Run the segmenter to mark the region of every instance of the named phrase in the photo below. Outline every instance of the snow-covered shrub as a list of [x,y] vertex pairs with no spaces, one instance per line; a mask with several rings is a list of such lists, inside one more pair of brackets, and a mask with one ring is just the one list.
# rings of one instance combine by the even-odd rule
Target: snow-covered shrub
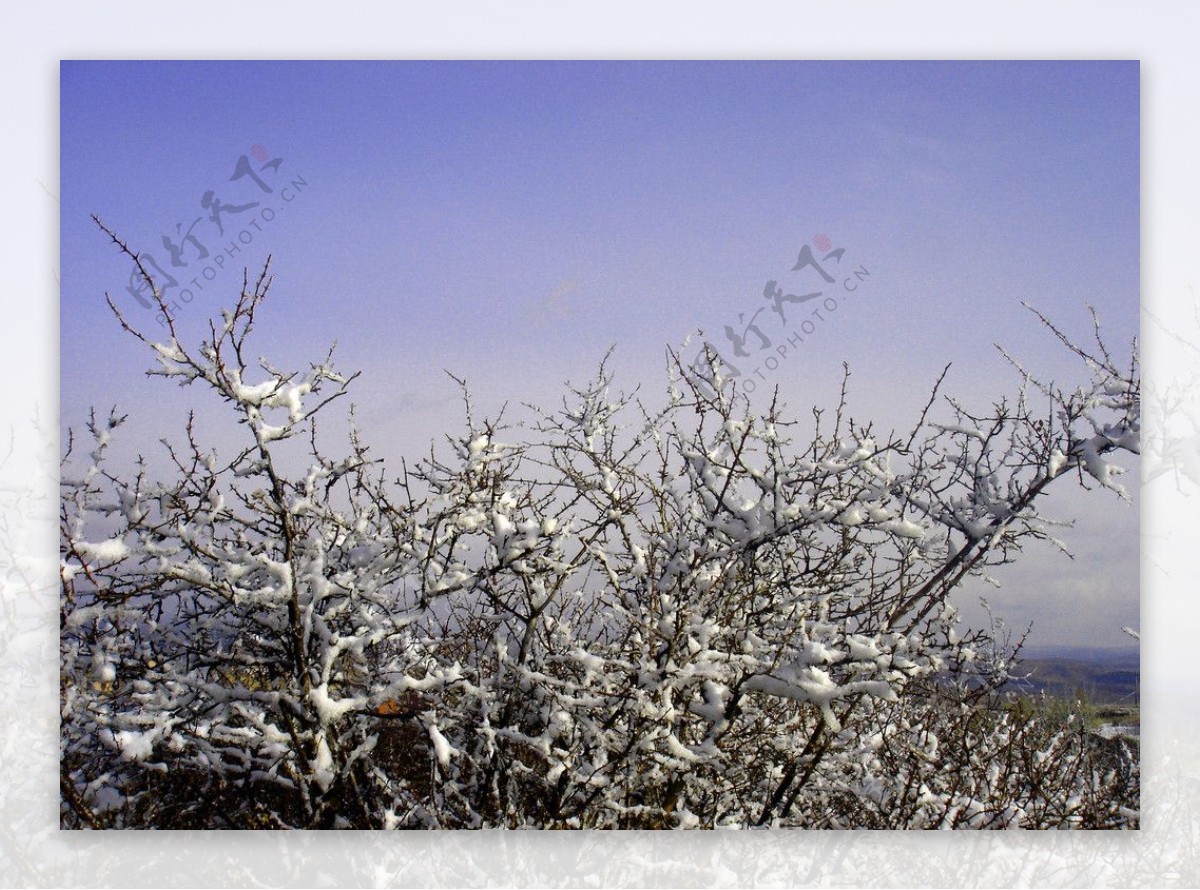
[[949,399],[940,423],[937,390],[909,435],[882,435],[848,418],[845,400],[803,434],[776,404],[758,416],[717,369],[704,381],[672,356],[666,397],[656,409],[617,391],[604,364],[594,380],[514,427],[476,416],[464,388],[467,425],[446,450],[398,472],[375,461],[355,431],[341,455],[327,456],[314,424],[353,382],[327,359],[296,373],[249,360],[253,323],[270,283],[264,271],[199,346],[155,341],[122,322],[156,357],[155,375],[214,394],[245,427],[245,447],[219,456],[190,419],[168,479],[109,465],[105,452],[125,418],[94,416],[64,456],[62,476],[62,776],[64,825],[87,827],[1035,827],[1136,825],[1136,771],[1098,780],[1087,737],[1036,725],[1017,726],[993,698],[1010,664],[982,631],[964,632],[947,596],[966,576],[1015,557],[1025,541],[1049,538],[1034,503],[1054,480],[1075,478],[1118,490],[1110,454],[1139,447],[1138,367],[1074,348],[1092,379],[1068,392],[1023,373],[1022,396],[978,415]]

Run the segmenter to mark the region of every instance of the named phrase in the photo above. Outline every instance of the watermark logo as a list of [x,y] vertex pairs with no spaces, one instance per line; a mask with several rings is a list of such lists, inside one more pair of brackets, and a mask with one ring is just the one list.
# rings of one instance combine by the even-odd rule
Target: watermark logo
[[[213,188],[205,189],[197,201],[204,213],[177,223],[161,239],[163,253],[140,252],[138,258],[159,289],[162,306],[155,298],[150,284],[136,268],[132,270],[126,290],[142,307],[157,312],[156,320],[165,326],[169,314],[181,311],[207,285],[216,281],[231,261],[287,207],[309,186],[304,176],[282,173],[283,157],[274,157],[262,144],[254,144],[248,154],[239,155],[227,183],[235,184],[222,188],[222,194]],[[160,262],[158,255],[167,260],[167,266]]]
[[751,393],[785,362],[798,353],[803,345],[839,309],[839,302],[868,283],[871,273],[865,266],[849,260],[846,247],[837,247],[827,234],[819,234],[800,248],[797,260],[790,271],[795,277],[767,280],[761,296],[769,305],[738,311],[736,324],[725,324],[723,329],[727,344],[723,351],[706,340],[690,365],[700,381],[710,390],[715,389],[715,374],[726,380],[739,378],[744,392]]

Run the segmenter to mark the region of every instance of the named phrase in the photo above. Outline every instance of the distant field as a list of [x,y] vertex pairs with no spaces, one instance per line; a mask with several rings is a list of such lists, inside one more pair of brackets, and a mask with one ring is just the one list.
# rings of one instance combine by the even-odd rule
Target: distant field
[[1083,693],[1093,704],[1137,705],[1139,697],[1140,666],[1138,652],[1076,649],[1042,650],[1022,658],[1016,672],[1020,675],[1029,675],[1025,679],[1011,682],[1010,687],[1013,691],[1036,694],[1042,692],[1054,697],[1067,698]]

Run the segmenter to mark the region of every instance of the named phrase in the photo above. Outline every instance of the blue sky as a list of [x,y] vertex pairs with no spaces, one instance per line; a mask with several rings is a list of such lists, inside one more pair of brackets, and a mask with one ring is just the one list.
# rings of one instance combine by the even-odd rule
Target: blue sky
[[[723,328],[754,314],[774,346],[796,332],[771,313],[761,291],[769,278],[791,291],[821,282],[791,270],[800,248],[822,234],[846,250],[841,263],[872,273],[767,379],[800,414],[834,396],[843,359],[851,363],[855,412],[900,425],[920,407],[943,364],[953,361],[949,390],[984,402],[1012,388],[1012,375],[991,345],[998,340],[1050,375],[1074,374],[1073,366],[1019,304],[1028,300],[1083,337],[1089,328],[1084,302],[1095,304],[1113,342],[1123,344],[1137,333],[1139,288],[1139,68],[1137,62],[649,63],[202,63],[65,62],[61,70],[61,400],[63,425],[78,425],[88,406],[120,403],[149,443],[176,429],[191,396],[142,376],[148,359],[108,316],[103,291],[150,331],[155,319],[126,292],[128,266],[88,219],[95,212],[134,246],[170,266],[161,236],[189,226],[211,255],[205,263],[190,244],[182,256],[193,276],[224,253],[226,265],[178,312],[181,329],[195,337],[236,293],[243,265],[255,270],[270,252],[277,280],[263,320],[261,350],[279,364],[302,365],[337,339],[341,366],[364,371],[356,396],[367,438],[388,454],[411,454],[457,423],[454,386],[441,369],[468,377],[485,409],[507,400],[550,401],[565,378],[585,378],[614,343],[619,378],[654,389],[663,378],[663,351],[700,327],[724,347]],[[1014,623],[1037,619],[1035,642],[1120,645],[1120,624],[1137,624],[1137,506],[1122,511],[1088,510],[1068,540],[1084,555],[1073,563],[1038,552],[991,600]],[[255,162],[254,145],[281,164],[260,173],[269,194],[246,177],[230,182],[240,155]],[[200,202],[209,189],[225,204],[259,206],[224,216],[226,234],[217,233]]]

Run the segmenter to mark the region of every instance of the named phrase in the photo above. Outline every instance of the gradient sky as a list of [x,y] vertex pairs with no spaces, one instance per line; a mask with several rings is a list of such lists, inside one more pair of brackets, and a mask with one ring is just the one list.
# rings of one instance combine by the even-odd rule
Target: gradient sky
[[[551,401],[565,379],[585,379],[613,343],[618,380],[660,390],[666,349],[700,328],[725,347],[722,329],[768,306],[761,293],[768,278],[797,294],[821,287],[811,272],[790,272],[800,248],[821,234],[846,251],[841,264],[871,274],[759,388],[763,398],[775,384],[799,415],[834,398],[843,360],[851,363],[854,414],[901,426],[918,411],[943,364],[954,362],[946,389],[982,406],[1014,388],[1014,375],[992,345],[998,341],[1050,376],[1072,379],[1080,373],[1020,303],[1027,300],[1085,340],[1092,303],[1118,349],[1137,334],[1139,290],[1139,68],[1137,62],[411,63],[64,62],[61,71],[61,401],[63,426],[78,426],[89,406],[121,405],[145,450],[175,430],[194,396],[143,376],[148,356],[117,328],[102,299],[106,290],[134,322],[156,331],[154,317],[126,292],[128,264],[89,220],[93,213],[168,269],[162,236],[207,214],[200,201],[209,189],[228,205],[259,201],[259,207],[226,215],[224,236],[203,217],[192,231],[211,253],[202,263],[189,245],[190,278],[222,254],[226,263],[177,315],[185,335],[198,339],[210,316],[235,299],[243,265],[255,270],[272,253],[276,282],[262,317],[260,350],[278,365],[302,366],[338,339],[339,366],[364,371],[355,396],[365,436],[383,455],[413,454],[459,422],[455,388],[443,368],[468,378],[484,410],[511,401]],[[1077,560],[1035,550],[988,595],[997,612],[1018,627],[1035,620],[1032,644],[1130,645],[1118,628],[1138,623],[1138,512],[1136,502],[1119,510],[1107,493],[1056,497],[1050,511],[1082,518],[1063,534]],[[260,174],[272,193],[230,175],[255,145],[282,163]],[[775,344],[787,330],[768,309],[757,320]],[[243,230],[251,242],[225,254]]]

